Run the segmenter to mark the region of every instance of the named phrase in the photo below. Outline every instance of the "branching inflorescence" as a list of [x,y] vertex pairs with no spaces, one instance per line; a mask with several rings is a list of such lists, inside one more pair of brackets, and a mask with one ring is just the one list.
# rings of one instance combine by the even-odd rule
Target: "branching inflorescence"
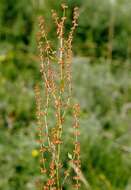
[[[42,76],[42,80],[44,85],[44,90],[45,94],[42,100],[41,96],[40,87],[37,85],[35,88],[37,111],[36,113],[38,122],[38,134],[39,138],[38,141],[40,145],[40,168],[41,174],[45,176],[41,185],[40,186],[40,190],[62,190],[65,183],[67,179],[74,175],[72,178],[73,184],[74,189],[80,189],[80,172],[81,164],[80,159],[79,126],[79,119],[80,106],[77,104],[73,104],[72,95],[72,74],[71,70],[72,56],[72,45],[73,35],[75,30],[77,26],[78,15],[78,7],[74,8],[73,18],[71,30],[65,38],[64,30],[66,18],[66,10],[68,7],[64,4],[61,5],[63,12],[62,17],[59,17],[57,13],[52,9],[52,17],[56,26],[57,30],[57,36],[59,44],[59,47],[57,51],[54,51],[49,40],[48,40],[43,17],[39,17],[39,25],[40,31],[37,36],[39,54],[41,65],[40,71]],[[71,110],[73,121],[72,128],[74,132],[72,136],[74,144],[74,149],[72,154],[70,155],[69,168],[64,170],[62,161],[61,156],[63,146],[63,130],[64,124],[67,114],[67,110]],[[75,170],[72,172],[71,170]]]

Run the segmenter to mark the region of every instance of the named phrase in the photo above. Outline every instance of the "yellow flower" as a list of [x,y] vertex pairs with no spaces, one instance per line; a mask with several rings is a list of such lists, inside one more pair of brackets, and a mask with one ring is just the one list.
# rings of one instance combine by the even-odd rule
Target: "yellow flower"
[[32,151],[32,157],[37,157],[39,154],[38,150],[34,149]]
[[2,62],[6,60],[6,55],[0,55],[0,62]]

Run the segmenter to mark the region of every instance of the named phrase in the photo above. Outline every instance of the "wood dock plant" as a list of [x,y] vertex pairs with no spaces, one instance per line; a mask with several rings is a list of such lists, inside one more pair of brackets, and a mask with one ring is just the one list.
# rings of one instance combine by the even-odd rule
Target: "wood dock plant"
[[[37,36],[38,45],[40,61],[41,62],[40,69],[44,86],[44,95],[41,94],[41,88],[36,84],[35,91],[37,110],[36,112],[38,124],[38,140],[40,147],[40,171],[43,177],[43,179],[39,186],[39,189],[44,190],[62,190],[67,180],[68,179],[72,179],[72,186],[75,190],[80,188],[80,172],[81,164],[80,160],[79,125],[79,118],[80,106],[73,103],[72,92],[72,74],[71,70],[72,66],[72,45],[73,35],[75,30],[77,26],[78,15],[78,8],[75,6],[73,14],[72,26],[68,34],[66,36],[65,33],[66,9],[68,8],[65,4],[61,4],[63,16],[59,17],[56,11],[52,10],[52,17],[54,22],[56,26],[58,43],[58,49],[54,50],[51,43],[48,39],[46,29],[44,18],[40,16],[39,19],[39,32]],[[69,167],[65,170],[61,158],[62,150],[64,149],[63,140],[63,131],[64,123],[66,119],[68,109],[71,113],[72,121],[71,126],[74,132],[72,134],[74,150],[72,150],[72,154],[67,153],[68,157],[67,162],[69,161]]]

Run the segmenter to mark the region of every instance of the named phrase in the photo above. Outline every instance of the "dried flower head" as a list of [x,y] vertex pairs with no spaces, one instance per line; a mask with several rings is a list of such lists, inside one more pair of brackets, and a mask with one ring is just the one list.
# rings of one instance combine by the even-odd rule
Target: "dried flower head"
[[[65,32],[66,10],[69,7],[65,4],[61,5],[63,12],[62,17],[59,17],[56,11],[52,10],[52,17],[56,26],[58,43],[60,44],[58,50],[54,51],[48,38],[45,25],[45,21],[43,17],[39,17],[39,26],[40,30],[37,36],[39,55],[41,63],[40,72],[41,72],[45,95],[44,96],[44,101],[41,97],[40,88],[38,85],[35,87],[36,101],[36,105],[37,109],[36,114],[38,122],[38,141],[40,145],[39,151],[40,157],[40,171],[42,175],[46,175],[45,181],[42,184],[42,190],[62,190],[67,177],[69,177],[71,168],[64,170],[63,165],[61,158],[62,149],[63,145],[63,130],[64,124],[66,117],[66,113],[68,109],[72,109],[73,111],[72,117],[73,121],[73,126],[74,150],[72,150],[73,158],[72,156],[71,160],[77,171],[80,170],[81,165],[80,158],[80,144],[78,138],[80,134],[79,129],[79,116],[80,108],[78,104],[75,104],[72,108],[72,81],[71,83],[72,75],[71,69],[72,55],[72,45],[73,35],[75,30],[77,26],[78,15],[78,7],[74,8],[73,20],[71,29],[67,38],[65,36]],[[75,173],[77,174],[71,178],[75,183],[74,185],[75,189],[79,189],[80,185],[78,172]],[[57,62],[55,67],[53,63],[54,59]]]

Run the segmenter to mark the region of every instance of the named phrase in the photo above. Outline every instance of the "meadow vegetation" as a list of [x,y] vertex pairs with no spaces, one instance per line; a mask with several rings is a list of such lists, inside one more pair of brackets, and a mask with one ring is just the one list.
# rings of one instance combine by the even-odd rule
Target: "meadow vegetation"
[[[72,11],[75,6],[80,6],[80,12],[79,25],[74,37],[73,48],[73,68],[72,72],[73,80],[73,93],[74,101],[79,102],[81,106],[80,118],[81,134],[80,140],[81,146],[81,168],[88,184],[88,189],[97,190],[131,190],[131,127],[130,129],[131,118],[131,49],[130,45],[131,41],[131,30],[130,26],[131,10],[131,4],[130,0],[118,0],[112,5],[110,1],[98,0],[68,0],[68,19],[66,23],[66,35],[71,27]],[[36,34],[38,30],[38,15],[44,15],[46,22],[50,41],[57,49],[55,26],[51,21],[51,9],[55,9],[61,15],[60,7],[61,1],[57,2],[50,0],[46,1],[20,0],[22,1],[12,0],[8,1],[0,0],[0,167],[0,189],[5,190],[36,190],[35,182],[40,178],[39,157],[38,146],[35,141],[37,139],[36,134],[35,98],[34,91],[34,87],[37,82],[42,80],[39,73],[40,64],[38,56],[36,40]],[[70,124],[71,116],[69,111],[66,126],[66,131],[64,137],[64,141],[65,147],[62,153],[62,158],[65,162],[64,168],[66,167],[67,153],[69,157],[72,150],[72,141]],[[64,189],[72,189],[69,182]],[[85,190],[87,187],[82,185],[81,189]]]

